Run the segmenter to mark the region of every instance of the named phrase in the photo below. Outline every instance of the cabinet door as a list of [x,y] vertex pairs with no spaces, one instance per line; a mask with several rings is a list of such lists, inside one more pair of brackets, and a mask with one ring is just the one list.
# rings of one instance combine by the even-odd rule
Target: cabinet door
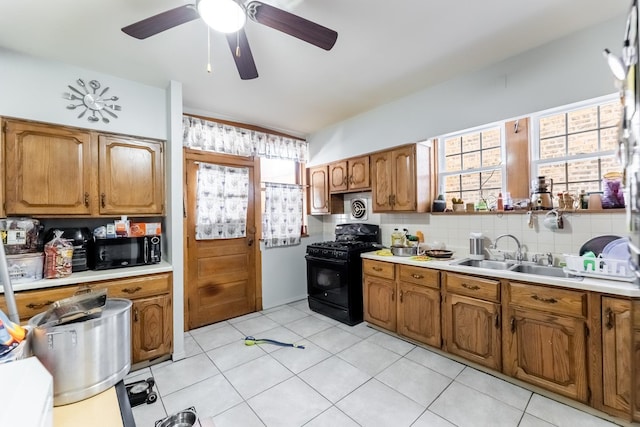
[[371,154],[372,189],[372,203],[374,212],[383,211],[388,211],[392,210],[392,196],[393,192],[392,187],[392,167],[391,152]]
[[632,328],[631,301],[612,298],[602,297],[602,336],[603,370],[603,402],[604,406],[629,413],[631,402],[632,342]]
[[349,160],[348,165],[348,174],[349,190],[366,190],[371,187],[370,180],[370,160],[368,155],[363,157]]
[[347,161],[340,161],[342,162],[333,163],[329,165],[329,190],[331,193],[336,192],[343,192],[348,190],[349,181]]
[[364,293],[363,297],[364,303],[364,320],[384,328],[391,331],[396,331],[396,313],[395,290],[395,283],[394,281],[368,276],[364,276]]
[[443,303],[444,317],[444,344],[447,351],[493,369],[500,370],[501,366],[500,304],[455,294],[447,294]]
[[164,164],[162,143],[157,141],[145,141],[113,136],[101,135],[99,139],[99,182],[100,214],[151,215],[162,215],[164,208]]
[[6,164],[6,214],[11,215],[21,214],[32,215],[90,215],[91,173],[91,138],[89,133],[60,127],[8,120],[5,127]]
[[392,154],[393,176],[392,180],[393,184],[393,210],[398,211],[416,211],[416,176],[415,153],[415,146],[411,146],[400,149],[394,150]]
[[309,178],[310,186],[309,197],[310,203],[309,210],[311,214],[326,214],[330,213],[328,183],[329,185],[327,166],[321,166],[319,167],[309,168]]
[[171,353],[172,349],[172,318],[171,297],[168,295],[160,295],[158,296],[134,300],[132,308],[132,364],[145,360],[151,359]]
[[404,282],[398,284],[399,291],[398,306],[397,332],[400,334],[440,349],[441,343],[440,310],[440,290],[427,287]]
[[586,402],[588,394],[586,363],[586,327],[584,319],[565,316],[558,316],[530,309],[510,308],[504,335],[504,370],[506,374],[576,400]]

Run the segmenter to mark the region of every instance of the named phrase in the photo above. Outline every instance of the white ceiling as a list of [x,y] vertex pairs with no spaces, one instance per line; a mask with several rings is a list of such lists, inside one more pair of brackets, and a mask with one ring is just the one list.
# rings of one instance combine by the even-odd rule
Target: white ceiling
[[13,50],[66,63],[163,88],[172,80],[183,82],[183,109],[219,118],[253,124],[302,136],[429,86],[483,67],[581,29],[626,13],[631,0],[281,0],[263,0],[337,31],[339,40],[331,51],[326,51],[249,20],[245,28],[259,74],[256,80],[242,81],[239,77],[225,37],[212,31],[213,73],[207,74],[207,30],[202,20],[193,21],[144,40],[134,39],[121,32],[120,28],[160,12],[195,1],[175,0],[0,0],[0,46]]

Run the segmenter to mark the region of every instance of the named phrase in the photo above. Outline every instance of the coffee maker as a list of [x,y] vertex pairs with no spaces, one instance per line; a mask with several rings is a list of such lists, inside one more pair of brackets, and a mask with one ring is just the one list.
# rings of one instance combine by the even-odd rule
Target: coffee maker
[[538,178],[531,181],[532,191],[531,200],[533,210],[549,210],[553,209],[553,179],[549,178],[548,179],[544,176],[539,176]]

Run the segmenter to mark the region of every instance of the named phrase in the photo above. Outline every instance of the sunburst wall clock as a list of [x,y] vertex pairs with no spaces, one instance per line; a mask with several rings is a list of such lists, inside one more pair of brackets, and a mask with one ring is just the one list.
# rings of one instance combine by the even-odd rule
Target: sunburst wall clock
[[67,105],[66,108],[70,110],[81,110],[77,117],[80,119],[86,115],[88,121],[93,122],[101,121],[109,124],[110,120],[107,115],[113,118],[119,118],[115,111],[121,111],[121,106],[114,103],[120,99],[116,96],[107,97],[107,93],[110,88],[105,86],[104,89],[98,80],[91,80],[87,83],[82,79],[78,78],[75,83],[80,87],[70,85],[66,86],[73,92],[65,92],[62,96],[66,99],[80,102]]

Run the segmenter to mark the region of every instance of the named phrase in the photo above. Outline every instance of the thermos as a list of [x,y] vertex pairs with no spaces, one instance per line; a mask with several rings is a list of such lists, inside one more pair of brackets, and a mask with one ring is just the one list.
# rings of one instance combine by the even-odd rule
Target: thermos
[[484,251],[484,238],[482,233],[470,233],[470,246],[469,251],[471,259],[482,260],[485,258]]

